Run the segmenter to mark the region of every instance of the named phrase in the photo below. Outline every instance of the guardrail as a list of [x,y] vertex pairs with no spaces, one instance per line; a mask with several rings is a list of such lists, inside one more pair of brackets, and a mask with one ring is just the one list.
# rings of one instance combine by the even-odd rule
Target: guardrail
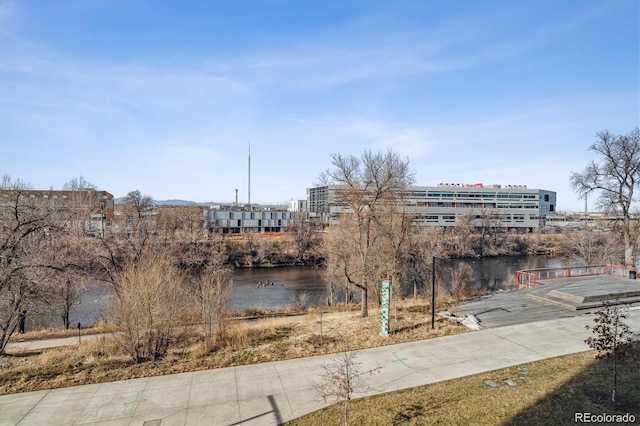
[[574,277],[598,275],[608,275],[624,277],[628,276],[632,270],[635,276],[635,269],[620,265],[605,264],[607,265],[589,265],[551,268],[542,268],[522,270],[516,272],[516,278],[521,287],[534,287],[538,281],[542,280]]

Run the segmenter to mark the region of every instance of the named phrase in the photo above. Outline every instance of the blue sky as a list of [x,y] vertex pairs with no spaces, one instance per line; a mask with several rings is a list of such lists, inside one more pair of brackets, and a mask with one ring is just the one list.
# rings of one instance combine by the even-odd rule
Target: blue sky
[[627,133],[640,123],[640,2],[635,0],[495,1],[239,1],[130,1],[106,0],[0,1],[0,173],[28,181],[37,188],[59,187],[79,175],[120,197],[135,188],[158,199],[232,202],[238,187],[240,201],[247,201],[247,153],[250,140],[252,157],[251,202],[282,203],[304,197],[320,173],[331,166],[330,154],[359,155],[365,150],[382,151],[391,148],[409,159],[419,185],[434,185],[440,182],[518,184],[557,191],[559,210],[582,210],[585,206],[569,188],[570,171],[581,171],[594,156],[587,150],[599,130]]

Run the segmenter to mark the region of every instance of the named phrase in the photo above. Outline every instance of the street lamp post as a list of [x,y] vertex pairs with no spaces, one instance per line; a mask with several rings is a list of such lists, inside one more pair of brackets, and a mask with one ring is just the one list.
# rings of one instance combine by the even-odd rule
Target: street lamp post
[[435,268],[436,264],[436,259],[437,259],[434,255],[432,258],[432,284],[431,307],[431,329],[433,330],[435,327],[435,282],[436,272]]

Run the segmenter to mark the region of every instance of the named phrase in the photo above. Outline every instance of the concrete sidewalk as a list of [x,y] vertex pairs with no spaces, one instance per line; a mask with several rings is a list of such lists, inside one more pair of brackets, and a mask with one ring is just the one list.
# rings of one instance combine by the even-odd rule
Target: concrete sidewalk
[[74,346],[80,344],[78,343],[93,341],[103,338],[110,338],[114,335],[110,333],[103,333],[101,334],[90,334],[88,335],[64,337],[47,339],[10,342],[7,345],[6,350],[7,354],[34,351],[36,351],[58,347],[67,346]]
[[[336,359],[336,354],[284,361],[99,384],[0,396],[0,425],[275,425],[326,406],[316,398],[310,382],[319,380],[319,366]],[[591,334],[584,326],[592,323],[593,315],[515,325],[426,340],[359,351],[357,357],[363,371],[379,365],[383,366],[380,372],[368,378],[374,393],[382,393],[436,382],[538,360],[588,350],[584,340]],[[640,310],[630,311],[627,322],[635,332],[640,324]]]

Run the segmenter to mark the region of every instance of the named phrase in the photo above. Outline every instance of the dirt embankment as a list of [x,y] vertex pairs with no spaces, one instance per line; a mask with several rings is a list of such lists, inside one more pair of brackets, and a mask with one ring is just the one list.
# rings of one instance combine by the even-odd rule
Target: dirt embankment
[[[324,233],[317,233],[311,241],[302,249],[288,233],[264,233],[262,234],[240,234],[224,236],[228,256],[227,263],[235,267],[268,267],[301,265],[310,266],[321,265],[324,261]],[[468,238],[470,244],[463,248],[457,241],[461,236],[444,233],[438,237],[442,239],[440,246],[444,249],[446,255],[453,258],[470,257],[516,256],[546,254],[557,254],[562,252],[564,238],[562,234],[548,234],[535,232],[527,234],[504,233],[494,238],[488,237],[483,240],[479,236],[474,234]]]

